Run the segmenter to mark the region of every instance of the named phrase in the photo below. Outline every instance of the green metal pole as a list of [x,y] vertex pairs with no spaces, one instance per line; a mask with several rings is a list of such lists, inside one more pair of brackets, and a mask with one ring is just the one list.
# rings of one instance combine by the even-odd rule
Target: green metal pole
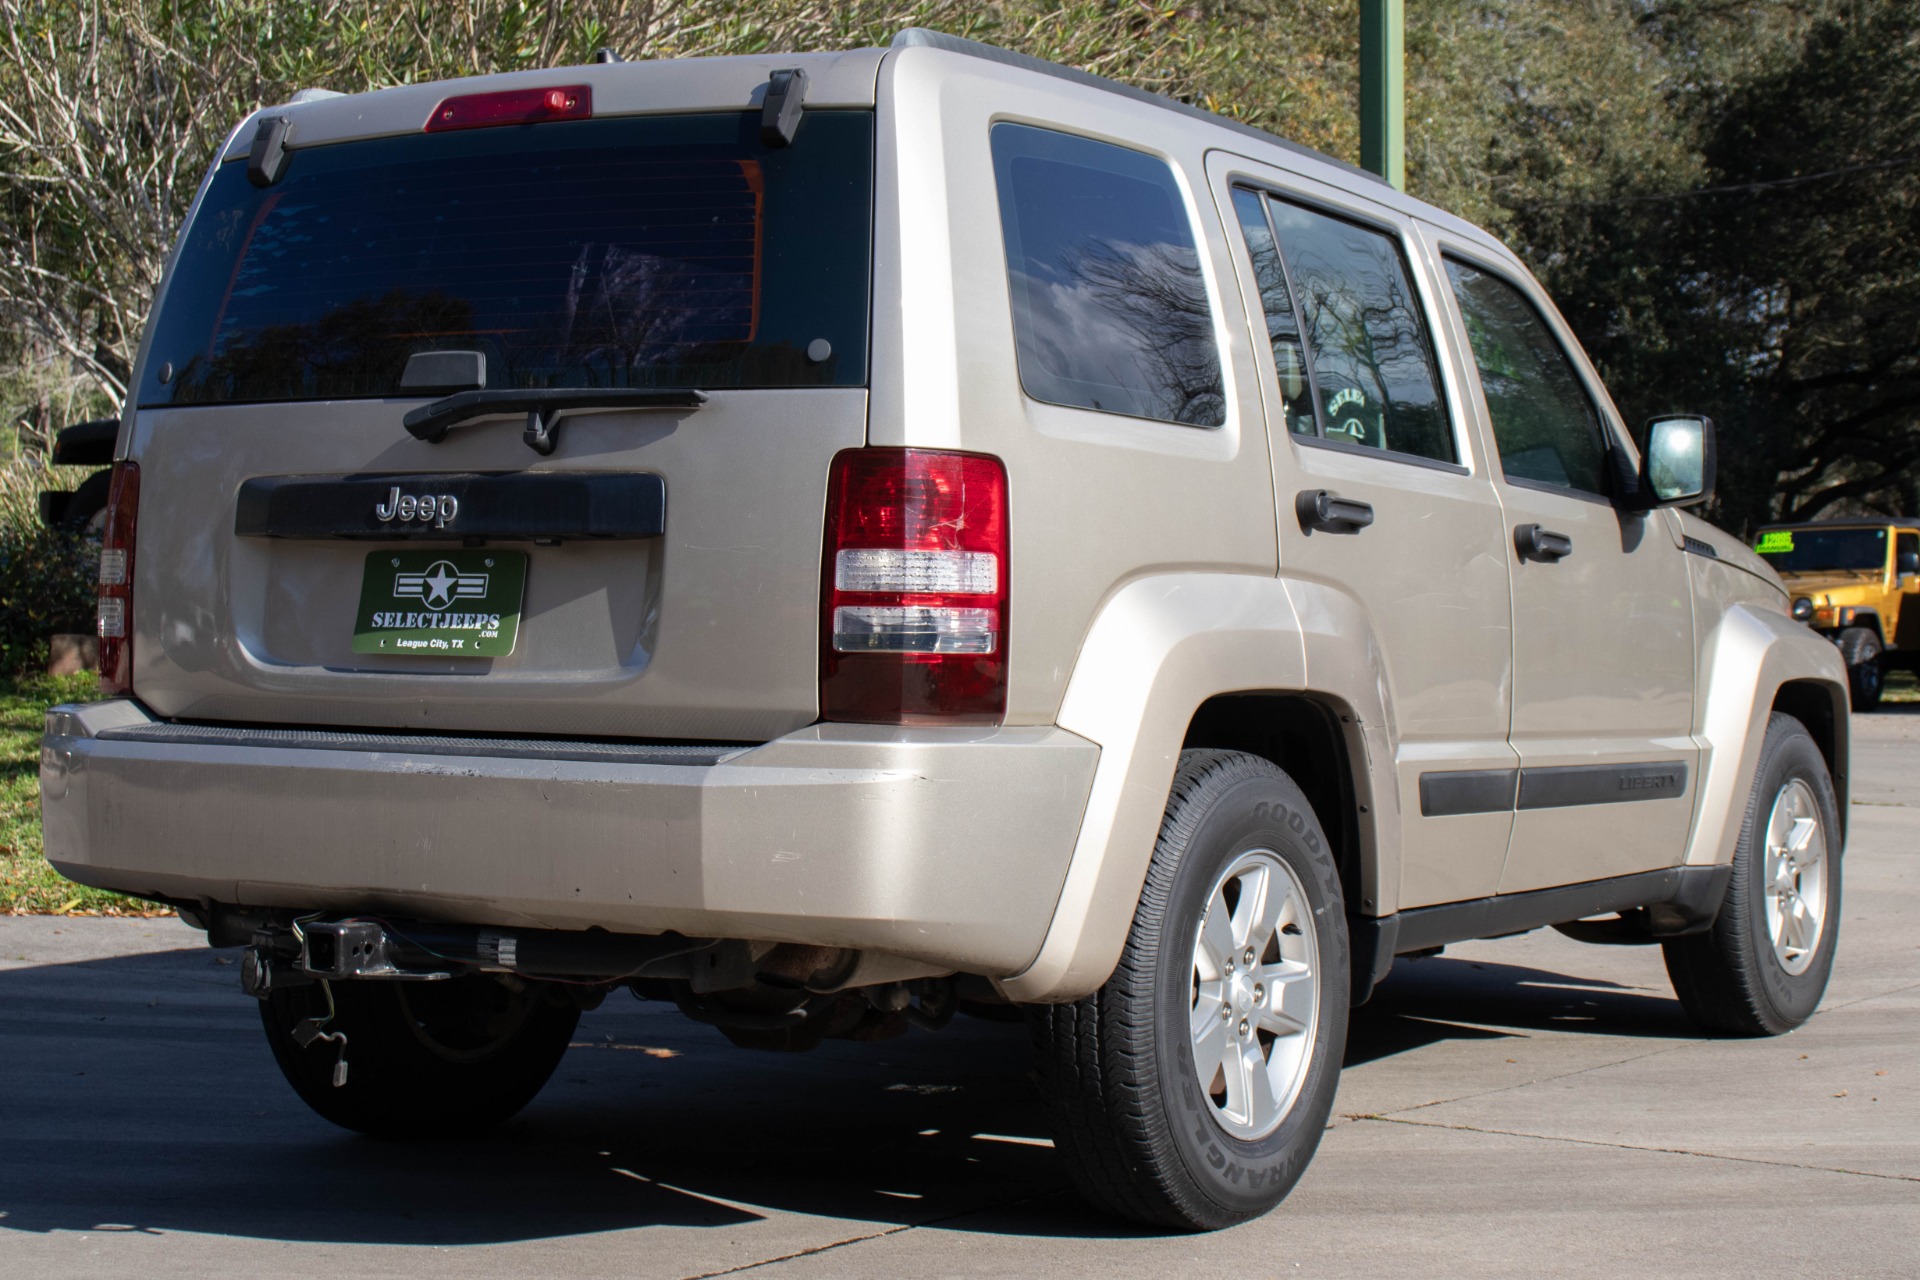
[[1394,188],[1405,190],[1404,147],[1404,0],[1361,0],[1361,167],[1385,178]]

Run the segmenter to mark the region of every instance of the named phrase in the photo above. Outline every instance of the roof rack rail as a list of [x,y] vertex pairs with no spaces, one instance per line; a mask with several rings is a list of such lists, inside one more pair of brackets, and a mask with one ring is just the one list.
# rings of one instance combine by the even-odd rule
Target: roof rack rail
[[1092,87],[1130,99],[1166,108],[1240,133],[1389,186],[1379,175],[1283,137],[1219,114],[1174,99],[1081,70],[978,41],[916,26],[898,31],[890,45],[895,49],[926,47],[957,53]]

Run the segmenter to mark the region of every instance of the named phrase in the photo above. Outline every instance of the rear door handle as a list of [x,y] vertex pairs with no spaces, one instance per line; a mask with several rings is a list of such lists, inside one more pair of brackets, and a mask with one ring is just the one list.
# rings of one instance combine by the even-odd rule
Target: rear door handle
[[1521,559],[1533,559],[1551,562],[1556,561],[1570,554],[1574,546],[1569,536],[1547,530],[1540,525],[1531,523],[1517,526],[1515,530],[1515,543]]
[[1371,525],[1374,519],[1374,511],[1370,503],[1340,498],[1325,490],[1306,490],[1296,496],[1296,513],[1303,530],[1310,532],[1316,529],[1331,532],[1352,533]]

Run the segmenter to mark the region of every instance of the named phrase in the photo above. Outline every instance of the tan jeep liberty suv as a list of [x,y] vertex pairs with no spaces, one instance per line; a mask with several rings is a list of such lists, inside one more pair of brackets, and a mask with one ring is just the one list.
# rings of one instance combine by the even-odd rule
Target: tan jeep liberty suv
[[764,1048],[937,1027],[962,1007],[1025,1006],[1061,1153],[1094,1203],[1148,1223],[1217,1228],[1271,1209],[1301,1176],[1331,1110],[1349,1013],[1400,956],[1539,927],[1662,946],[1684,1007],[1717,1032],[1783,1033],[1812,1015],[1835,954],[1848,752],[1847,678],[1834,647],[1791,619],[1779,580],[1743,545],[1679,510],[1711,489],[1712,424],[1687,416],[1653,422],[1644,460],[1565,323],[1523,266],[1493,238],[1354,169],[1225,119],[1076,72],[930,32],[906,31],[887,50],[561,68],[294,101],[243,121],[207,175],[162,286],[120,430],[99,590],[105,700],[50,712],[41,767],[47,854],[72,879],[174,904],[217,945],[245,945],[243,976],[288,1081],[324,1117],[378,1135],[468,1131],[523,1107],[553,1071],[581,1012],[623,987]]

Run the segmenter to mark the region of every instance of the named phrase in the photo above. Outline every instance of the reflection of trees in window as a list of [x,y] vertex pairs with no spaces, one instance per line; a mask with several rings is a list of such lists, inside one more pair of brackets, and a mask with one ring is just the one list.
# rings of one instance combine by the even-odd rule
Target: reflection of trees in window
[[1142,415],[1193,424],[1219,424],[1224,416],[1224,396],[1212,317],[1200,279],[1197,255],[1190,247],[1162,242],[1144,245],[1096,239],[1069,253],[1062,264],[1069,282],[1066,292],[1080,293],[1106,323],[1118,330],[1112,381],[1121,386],[1133,386],[1150,399]]
[[[1342,434],[1358,443],[1437,457],[1451,457],[1437,419],[1433,377],[1423,325],[1394,260],[1382,261],[1376,250],[1366,267],[1340,272],[1313,257],[1295,258],[1307,339],[1319,381],[1330,434]],[[1349,408],[1364,410],[1359,434],[1338,428],[1357,417]],[[1356,391],[1371,400],[1362,406],[1334,405]]]
[[[621,384],[635,371],[685,361],[700,364],[738,354],[738,346],[751,338],[754,282],[750,271],[730,271],[613,245],[586,245],[579,251],[566,283],[549,363],[561,369],[586,369],[600,374],[591,381]],[[725,357],[713,348],[729,347]]]
[[1604,493],[1604,451],[1598,417],[1558,343],[1519,291],[1505,282],[1449,258],[1446,264],[1466,326],[1503,469],[1508,478],[1533,480],[1595,493]]
[[176,375],[173,402],[183,403],[365,395],[367,386],[395,386],[411,352],[455,345],[440,335],[470,335],[474,323],[470,302],[435,291],[422,294],[398,288],[376,297],[361,297],[332,308],[313,321],[239,329],[242,339],[225,343],[216,335],[212,354],[193,357]]

